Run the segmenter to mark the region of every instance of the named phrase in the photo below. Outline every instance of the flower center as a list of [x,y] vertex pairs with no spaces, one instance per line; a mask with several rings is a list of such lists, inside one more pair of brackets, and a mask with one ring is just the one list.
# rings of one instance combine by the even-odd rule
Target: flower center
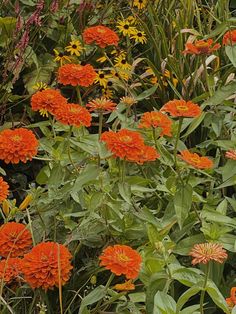
[[129,25],[127,24],[125,24],[124,27],[124,29],[128,30],[129,29]]
[[126,60],[124,59],[122,59],[121,62],[122,64],[126,64]]
[[191,161],[197,164],[199,164],[201,162],[199,158],[197,157],[193,157],[192,156]]
[[63,57],[63,53],[59,53],[58,55],[61,59]]
[[110,81],[108,81],[107,86],[112,86],[113,83]]
[[73,44],[72,47],[73,49],[77,49],[77,45]]
[[140,32],[138,32],[137,35],[138,37],[142,37],[142,33]]
[[129,136],[127,135],[125,135],[121,137],[121,140],[124,142],[131,142],[132,140],[133,139]]
[[104,29],[100,28],[99,27],[97,31],[100,33],[104,33],[106,31]]
[[104,78],[106,76],[103,74],[99,74],[99,78]]
[[179,105],[178,107],[177,105],[177,110],[182,111],[188,111],[188,106],[183,105]]
[[16,135],[12,137],[13,141],[14,141],[18,142],[22,140],[22,137],[18,135]]
[[119,253],[121,254],[117,254],[119,255],[117,256],[119,261],[122,262],[127,262],[131,259],[129,257],[122,253]]
[[72,107],[68,110],[72,113],[79,113],[80,109],[79,111],[79,108],[76,108]]

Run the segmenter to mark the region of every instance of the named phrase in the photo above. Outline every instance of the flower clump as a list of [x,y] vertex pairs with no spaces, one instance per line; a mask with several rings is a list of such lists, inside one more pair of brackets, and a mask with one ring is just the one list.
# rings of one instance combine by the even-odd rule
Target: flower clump
[[160,136],[166,135],[167,136],[171,136],[171,134],[172,120],[167,116],[160,112],[154,111],[150,112],[147,112],[142,115],[139,125],[139,128],[158,128],[158,126],[161,130]]
[[113,246],[109,246],[103,250],[103,251],[99,258],[101,262],[100,261],[100,266],[104,266],[105,268],[109,270],[113,273],[118,276],[123,275],[128,279],[135,279],[138,275],[140,270],[142,259],[140,254],[135,250],[128,246],[124,245],[115,245]]
[[215,261],[219,263],[222,263],[227,259],[228,255],[221,245],[217,243],[202,243],[200,244],[196,244],[192,249],[189,254],[189,255],[193,257],[192,264],[194,265],[202,263],[203,264],[207,264],[210,260]]
[[3,160],[6,164],[10,163],[15,164],[19,163],[21,161],[25,163],[33,158],[37,153],[39,143],[34,134],[31,130],[29,130],[22,128],[12,130],[10,129],[3,130],[0,134],[0,160]]
[[209,40],[200,40],[196,41],[193,43],[186,43],[185,48],[186,49],[182,52],[185,54],[203,55],[207,55],[213,52],[214,51],[218,50],[221,46],[219,43],[213,44],[213,40],[211,39],[207,39]]
[[180,100],[174,100],[167,102],[161,109],[162,112],[167,112],[173,117],[198,117],[201,113],[201,108],[196,104],[190,101]]
[[187,150],[182,150],[181,153],[180,158],[192,166],[198,169],[211,169],[213,166],[213,161],[207,157],[200,156],[196,153],[191,153],[191,152]]

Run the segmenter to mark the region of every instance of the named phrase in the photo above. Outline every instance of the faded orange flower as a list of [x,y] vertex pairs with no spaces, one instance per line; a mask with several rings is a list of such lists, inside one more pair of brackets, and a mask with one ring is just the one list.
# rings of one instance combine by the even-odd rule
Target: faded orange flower
[[0,282],[2,281],[6,283],[8,283],[18,278],[21,273],[22,263],[22,259],[18,258],[6,258],[8,259],[1,260],[0,263]]
[[100,47],[105,48],[106,46],[113,45],[117,46],[118,44],[119,38],[117,34],[114,31],[107,27],[102,25],[97,25],[99,26],[94,26],[86,28],[82,34],[83,38],[83,39],[86,44],[90,44],[94,43]]
[[57,108],[62,106],[62,105],[67,103],[67,99],[61,95],[60,90],[46,89],[45,90],[37,91],[31,98],[31,106],[33,111],[40,111],[44,113],[48,112],[53,114]]
[[144,147],[140,147],[140,151],[139,152],[132,161],[132,159],[128,160],[131,161],[135,162],[139,164],[142,164],[146,162],[154,161],[158,158],[160,157],[160,156],[156,150],[156,149],[150,146],[144,145],[142,146]]
[[166,103],[161,109],[161,112],[166,112],[170,113],[171,116],[176,117],[198,117],[201,113],[202,111],[200,107],[196,104],[190,101],[180,100],[176,100],[176,99]]
[[2,177],[0,177],[0,203],[6,199],[9,194],[9,187],[8,183],[4,181]]
[[118,276],[122,275],[122,274],[126,276],[127,279],[134,279],[138,276],[141,266],[142,259],[140,254],[135,250],[128,246],[124,245],[115,245],[113,246],[109,246],[103,250],[102,254],[99,257],[100,261],[100,266],[103,266]]
[[236,29],[228,31],[224,34],[223,39],[223,45],[235,45],[236,41]]
[[0,256],[5,257],[15,257],[22,256],[27,252],[28,252],[32,245],[32,239],[31,234],[27,228],[27,226],[23,224],[14,222],[10,222],[3,224],[0,228]]
[[38,145],[39,145],[38,141],[32,131],[24,128],[20,128],[12,130],[10,129],[3,130],[0,134],[0,159],[7,163],[17,164],[21,161],[25,163],[37,154]]
[[89,110],[91,113],[92,111],[100,113],[99,112],[105,113],[103,112],[110,112],[115,110],[117,105],[117,104],[112,101],[111,100],[104,97],[100,97],[102,98],[97,98],[91,101],[85,106],[90,109]]
[[35,246],[29,253],[24,256],[22,263],[22,270],[24,277],[26,281],[33,289],[37,288],[41,288],[45,290],[52,289],[56,286],[58,287],[59,285],[63,286],[70,278],[70,272],[73,267],[70,262],[72,256],[68,249],[64,245],[53,242],[42,242]]
[[194,167],[198,169],[211,169],[213,166],[213,161],[211,160],[207,157],[202,157],[200,156],[196,153],[191,153],[190,151],[186,150],[182,151],[180,157],[186,162]]
[[232,287],[230,293],[230,297],[225,299],[227,300],[226,301],[229,306],[230,307],[234,307],[236,304],[236,287]]
[[125,281],[125,282],[120,284],[116,284],[114,287],[115,290],[122,291],[128,291],[135,290],[135,285],[133,284],[131,280],[127,280],[129,281]]
[[153,111],[151,112],[146,112],[142,115],[141,120],[138,127],[141,128],[155,128],[159,127],[161,130],[160,136],[167,135],[165,136],[169,136],[173,135],[171,133],[172,121],[169,117],[162,113],[157,111]]
[[216,50],[218,50],[221,46],[219,43],[213,44],[213,40],[211,39],[207,39],[209,40],[200,40],[196,41],[193,43],[186,43],[185,48],[186,49],[182,52],[185,54],[189,54],[202,55],[204,54],[207,55],[211,53]]
[[236,151],[234,150],[229,150],[231,151],[227,151],[225,154],[225,157],[231,159],[236,160]]
[[199,244],[196,244],[192,249],[189,254],[189,255],[193,257],[192,264],[195,265],[201,263],[206,264],[210,261],[212,260],[218,262],[218,263],[222,263],[226,260],[228,256],[226,252],[220,244],[216,243],[203,243]]
[[96,73],[93,67],[89,64],[87,64],[83,66],[79,64],[66,64],[62,66],[61,66],[58,71],[58,80],[60,84],[67,85],[77,86],[79,85],[85,87],[92,85],[96,77]]
[[77,104],[70,103],[67,104],[61,107],[56,110],[55,115],[56,120],[57,120],[63,124],[68,125],[74,126],[78,127],[83,126],[89,127],[91,125],[91,121],[92,119],[91,115],[87,109]]

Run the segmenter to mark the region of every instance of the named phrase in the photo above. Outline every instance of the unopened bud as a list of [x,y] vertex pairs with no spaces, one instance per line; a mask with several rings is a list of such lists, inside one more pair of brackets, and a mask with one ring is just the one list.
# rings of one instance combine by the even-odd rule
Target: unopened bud
[[2,203],[2,210],[5,216],[7,217],[9,215],[10,209],[10,205],[8,201],[9,200],[4,200]]
[[30,194],[28,194],[21,204],[20,203],[19,210],[23,210],[26,209],[31,202],[33,198],[34,197]]

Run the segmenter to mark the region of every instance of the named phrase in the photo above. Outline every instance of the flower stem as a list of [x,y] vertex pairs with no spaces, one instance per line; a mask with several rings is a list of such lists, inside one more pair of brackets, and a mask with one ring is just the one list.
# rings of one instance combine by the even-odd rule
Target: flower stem
[[[101,111],[99,114],[99,131],[98,129],[99,141],[100,141],[101,136],[102,132],[103,122],[103,114]],[[99,167],[101,163],[101,159],[98,152],[98,165]]]
[[211,86],[210,86],[208,73],[207,70],[206,60],[204,56],[203,56],[202,60],[204,69],[205,81],[206,81],[207,89],[208,91],[210,96],[212,96]]
[[208,262],[206,266],[205,278],[203,288],[201,291],[200,300],[200,313],[203,314],[204,314],[204,299],[206,291],[207,282],[208,280],[210,267],[208,266],[210,266]]
[[82,105],[82,100],[79,86],[76,87],[77,99],[80,105]]
[[176,167],[177,159],[177,149],[180,136],[182,124],[183,122],[183,117],[180,117],[178,125],[178,128],[176,138],[174,149],[174,164]]

